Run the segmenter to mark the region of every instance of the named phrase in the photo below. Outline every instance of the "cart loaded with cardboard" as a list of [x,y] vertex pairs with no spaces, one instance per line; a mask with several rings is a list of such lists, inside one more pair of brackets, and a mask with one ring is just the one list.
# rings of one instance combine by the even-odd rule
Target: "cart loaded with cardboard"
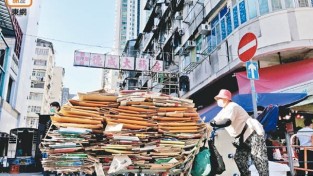
[[201,120],[194,107],[194,103],[189,99],[183,99],[159,93],[140,91],[121,91],[118,95],[100,92],[82,93],[78,93],[79,99],[70,99],[67,104],[62,107],[60,112],[51,117],[52,125],[40,145],[41,152],[46,153],[47,157],[42,159],[42,164],[45,171],[52,171],[65,174],[76,173],[103,175],[113,175],[129,173],[142,173],[146,175],[190,175],[195,157],[199,152],[207,135],[207,129],[205,124]]

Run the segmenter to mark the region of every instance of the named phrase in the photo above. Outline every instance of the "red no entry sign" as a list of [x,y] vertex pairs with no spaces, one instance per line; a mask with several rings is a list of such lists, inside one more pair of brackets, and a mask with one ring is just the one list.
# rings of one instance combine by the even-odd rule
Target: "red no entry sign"
[[252,33],[246,33],[241,39],[238,46],[238,55],[241,61],[245,62],[251,59],[254,55],[257,49],[257,40],[256,36]]

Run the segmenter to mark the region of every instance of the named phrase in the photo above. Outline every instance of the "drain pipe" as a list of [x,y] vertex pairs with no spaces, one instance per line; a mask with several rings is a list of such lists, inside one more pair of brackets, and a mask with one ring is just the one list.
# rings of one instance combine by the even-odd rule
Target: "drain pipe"
[[229,47],[227,38],[225,41],[226,45],[226,50],[227,54],[228,64],[230,62],[229,51]]

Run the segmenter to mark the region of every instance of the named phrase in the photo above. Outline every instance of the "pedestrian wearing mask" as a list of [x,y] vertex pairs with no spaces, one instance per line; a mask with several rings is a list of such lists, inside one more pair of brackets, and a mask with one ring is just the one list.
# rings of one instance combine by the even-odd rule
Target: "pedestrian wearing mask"
[[269,176],[267,150],[264,135],[264,131],[262,125],[256,120],[249,116],[249,115],[241,106],[236,103],[231,101],[231,92],[225,89],[221,89],[219,93],[215,98],[218,106],[222,107],[222,109],[210,123],[212,127],[219,127],[217,128],[225,127],[225,129],[229,134],[230,136],[235,138],[234,146],[237,148],[235,154],[234,159],[240,172],[242,176],[247,176],[251,175],[249,168],[249,158],[251,158],[260,176]]
[[60,104],[57,102],[54,102],[50,103],[50,113],[53,114],[54,114],[60,111],[61,107],[60,109]]

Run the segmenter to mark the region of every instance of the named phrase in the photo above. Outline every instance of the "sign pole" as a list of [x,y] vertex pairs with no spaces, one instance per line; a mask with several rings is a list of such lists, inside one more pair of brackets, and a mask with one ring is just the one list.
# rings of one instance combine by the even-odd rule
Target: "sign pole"
[[257,118],[258,114],[257,113],[257,102],[255,84],[254,79],[259,79],[258,70],[257,72],[258,67],[257,63],[249,60],[253,60],[252,59],[257,49],[258,44],[257,39],[257,38],[253,33],[247,32],[241,39],[238,45],[238,56],[241,61],[246,62],[246,66],[247,76],[250,79],[251,91],[253,108],[254,118]]
[[252,100],[253,106],[254,118],[257,118],[258,114],[257,113],[257,109],[256,96],[255,83],[253,79],[250,79],[251,90]]

